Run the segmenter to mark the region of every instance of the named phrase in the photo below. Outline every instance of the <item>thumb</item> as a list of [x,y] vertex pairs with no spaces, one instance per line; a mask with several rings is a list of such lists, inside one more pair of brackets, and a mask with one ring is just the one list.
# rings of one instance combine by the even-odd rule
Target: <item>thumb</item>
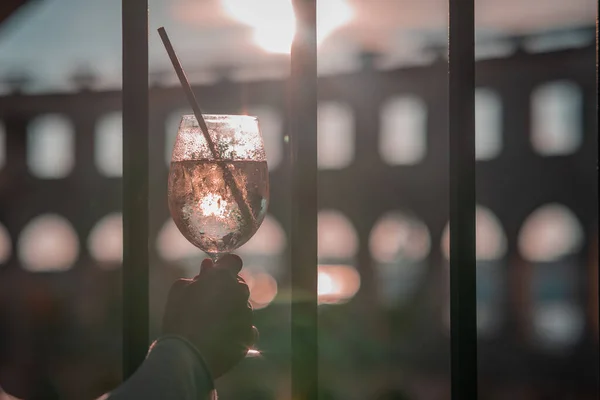
[[216,267],[224,269],[229,270],[234,276],[239,274],[242,268],[243,264],[242,260],[239,256],[232,254],[227,254],[217,261]]
[[164,313],[163,322],[163,331],[165,332],[172,328],[177,321],[177,317],[180,312],[180,304],[185,293],[185,289],[192,281],[188,279],[180,279],[175,281],[171,287],[168,295]]
[[209,258],[205,258],[202,262],[200,267],[200,271],[198,275],[193,279],[196,280],[201,276],[211,269],[215,267],[215,265],[211,259]]

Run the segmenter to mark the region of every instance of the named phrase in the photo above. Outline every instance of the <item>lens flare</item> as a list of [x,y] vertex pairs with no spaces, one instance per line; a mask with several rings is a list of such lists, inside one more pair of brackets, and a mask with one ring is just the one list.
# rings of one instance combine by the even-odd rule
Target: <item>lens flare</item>
[[318,270],[318,283],[317,288],[319,304],[337,304],[346,302],[353,298],[360,288],[360,276],[357,270],[352,265],[319,265]]
[[[253,40],[261,48],[267,52],[285,54],[289,54],[296,30],[296,21],[291,0],[222,0],[222,5],[226,13],[232,18],[250,27],[253,31]],[[317,18],[317,43],[320,44],[337,29],[351,20],[354,15],[346,0],[329,0],[318,3]]]

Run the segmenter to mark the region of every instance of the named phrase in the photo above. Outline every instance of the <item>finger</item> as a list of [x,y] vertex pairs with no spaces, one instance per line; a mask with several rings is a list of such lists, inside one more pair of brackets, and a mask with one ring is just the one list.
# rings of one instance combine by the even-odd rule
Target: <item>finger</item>
[[172,285],[169,291],[167,299],[167,305],[171,300],[176,300],[182,296],[185,288],[193,281],[189,279],[177,279]]
[[235,284],[235,286],[228,286],[220,293],[218,308],[222,311],[220,312],[226,314],[234,321],[243,321],[248,324],[252,323],[253,311],[249,301],[250,291],[246,285],[239,284]]
[[236,278],[239,284],[240,283],[248,285],[247,284],[247,283],[245,279],[239,274],[236,277]]
[[185,295],[185,289],[192,281],[188,279],[179,279],[173,283],[168,294],[163,319],[163,332],[167,332],[176,324],[181,308],[181,303]]
[[242,267],[242,262],[241,258],[235,255],[226,255],[213,266],[210,274],[215,280],[213,285],[223,285],[219,288],[224,291],[233,298],[244,302],[244,303],[248,301],[250,294],[250,290],[244,279],[239,274]]
[[228,297],[232,306],[236,308],[247,308],[247,304],[249,303],[250,294],[250,290],[248,286],[244,283],[237,281],[229,281],[228,284],[224,284],[223,287],[226,292],[226,297]]
[[239,297],[241,301],[245,304],[249,302],[250,294],[250,290],[248,285],[244,282],[237,281],[237,290],[239,293]]
[[235,343],[239,349],[245,349],[252,348],[256,342],[255,336],[254,327],[250,325],[243,325],[238,324],[231,326],[229,330],[225,332],[223,337],[228,338],[230,343]]
[[204,274],[208,271],[215,266],[213,262],[210,258],[207,258],[203,260],[201,264],[200,269],[199,275],[198,275],[193,279],[197,279],[200,275]]
[[235,314],[232,319],[232,324],[239,326],[240,329],[245,330],[249,330],[250,336],[252,338],[254,334],[251,332],[253,324],[252,322],[254,315],[251,309],[246,306],[239,309]]
[[216,265],[217,267],[227,269],[235,275],[239,274],[242,268],[243,263],[240,257],[236,255],[232,254],[227,254],[217,261]]

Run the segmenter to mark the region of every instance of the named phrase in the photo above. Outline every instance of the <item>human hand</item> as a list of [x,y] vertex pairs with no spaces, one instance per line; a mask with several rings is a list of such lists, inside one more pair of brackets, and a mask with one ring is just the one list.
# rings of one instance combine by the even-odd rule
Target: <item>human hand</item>
[[256,338],[256,331],[252,324],[252,308],[248,301],[249,297],[249,288],[238,274],[242,267],[242,260],[236,255],[226,255],[215,264],[209,258],[202,261],[200,274],[193,279],[180,279],[173,284],[169,294],[163,320],[163,334],[179,335],[190,341],[199,351],[215,379],[224,374],[244,358],[249,348],[253,345]]

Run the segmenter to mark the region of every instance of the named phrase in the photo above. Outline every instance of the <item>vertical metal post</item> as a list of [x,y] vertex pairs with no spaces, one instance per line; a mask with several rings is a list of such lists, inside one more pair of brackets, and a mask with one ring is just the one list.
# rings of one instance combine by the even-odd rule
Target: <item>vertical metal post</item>
[[477,398],[477,341],[476,318],[475,221],[475,166],[474,97],[475,68],[474,57],[474,0],[449,0],[449,131],[450,153],[450,267],[451,313],[451,366],[452,400],[473,400]]
[[143,361],[148,350],[149,332],[149,310],[148,231],[149,143],[148,132],[149,104],[148,79],[148,0],[122,0],[122,33],[123,71],[122,96],[123,118],[123,347],[123,374],[125,379],[132,375]]
[[291,311],[292,317],[291,337],[292,349],[292,400],[308,400],[317,398],[318,371],[317,314],[317,64],[316,27],[316,0],[293,0],[297,24],[297,30],[292,47],[291,55],[290,100],[290,120],[292,192],[291,217],[291,263],[292,297]]
[[[597,9],[595,38],[596,50],[596,118],[595,125],[598,126],[598,112],[600,109],[600,92],[598,74],[600,62],[599,53],[599,41],[600,21],[599,14]],[[598,252],[600,245],[600,236],[597,231],[595,257],[594,259],[596,263],[596,307],[596,327],[596,334],[599,335],[600,321],[600,266],[598,266]],[[598,154],[597,159],[596,179],[599,179],[598,170]],[[598,211],[596,207],[596,216]],[[597,201],[595,206],[598,207]],[[598,192],[596,192],[597,196]]]

